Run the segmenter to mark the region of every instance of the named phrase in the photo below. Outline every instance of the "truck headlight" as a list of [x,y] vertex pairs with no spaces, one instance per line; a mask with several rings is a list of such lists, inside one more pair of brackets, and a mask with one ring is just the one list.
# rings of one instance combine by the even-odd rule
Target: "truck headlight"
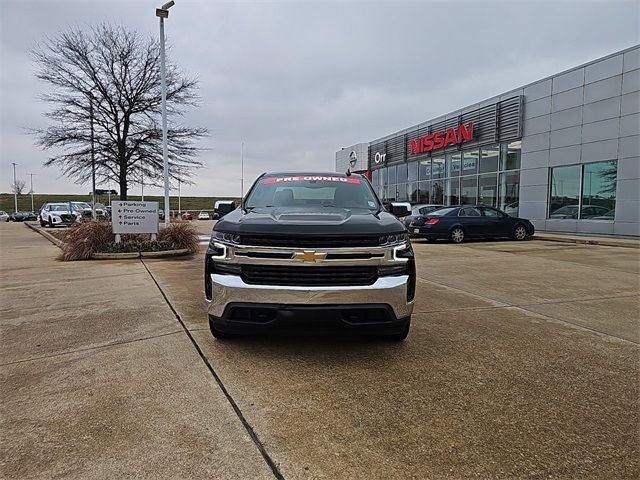
[[227,233],[219,231],[214,231],[212,236],[212,240],[216,240],[225,243],[235,245],[240,244],[240,235],[232,233]]
[[402,243],[409,242],[409,237],[407,233],[400,233],[396,234],[393,234],[381,236],[379,238],[379,246],[388,246],[397,245]]

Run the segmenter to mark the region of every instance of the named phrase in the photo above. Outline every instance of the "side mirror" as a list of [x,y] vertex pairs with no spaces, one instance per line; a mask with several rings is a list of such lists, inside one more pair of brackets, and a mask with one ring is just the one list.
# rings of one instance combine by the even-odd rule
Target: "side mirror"
[[390,213],[397,217],[401,217],[409,215],[411,209],[410,204],[406,203],[402,203],[390,202],[389,209]]

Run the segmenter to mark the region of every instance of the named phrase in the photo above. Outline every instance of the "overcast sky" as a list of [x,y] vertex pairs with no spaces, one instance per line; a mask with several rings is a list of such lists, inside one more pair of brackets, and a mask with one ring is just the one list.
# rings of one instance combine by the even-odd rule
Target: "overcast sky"
[[[335,150],[363,141],[368,141],[638,43],[639,44],[640,2],[417,2],[225,2],[176,0],[166,27],[172,58],[183,70],[200,78],[201,107],[188,113],[186,122],[210,128],[211,136],[202,142],[204,167],[194,177],[196,185],[182,188],[183,195],[238,195],[240,190],[240,142],[245,141],[245,186],[263,171],[278,169],[334,169]],[[24,134],[25,127],[45,126],[44,105],[35,98],[46,86],[35,79],[27,51],[36,41],[75,25],[82,27],[105,21],[124,25],[149,35],[158,35],[158,22],[153,10],[163,0],[93,1],[56,1],[0,0],[1,43],[0,58],[0,191],[8,192],[12,181],[11,162],[18,162],[18,177],[28,181],[27,172],[35,172],[35,191],[43,193],[87,193],[91,187],[75,185],[55,168],[41,166],[48,155],[34,146],[33,138]],[[139,195],[139,186],[129,192]]]

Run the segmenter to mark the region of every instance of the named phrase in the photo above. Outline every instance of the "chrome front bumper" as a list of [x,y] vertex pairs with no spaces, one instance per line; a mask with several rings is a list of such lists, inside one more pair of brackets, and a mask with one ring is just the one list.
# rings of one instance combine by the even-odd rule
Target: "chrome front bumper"
[[374,284],[366,286],[307,287],[268,285],[251,285],[244,282],[240,276],[211,274],[212,292],[212,300],[207,300],[209,316],[222,317],[227,305],[234,303],[274,304],[307,306],[367,304],[373,303],[390,305],[397,319],[408,317],[413,311],[413,302],[407,302],[407,293],[408,275],[379,277]]

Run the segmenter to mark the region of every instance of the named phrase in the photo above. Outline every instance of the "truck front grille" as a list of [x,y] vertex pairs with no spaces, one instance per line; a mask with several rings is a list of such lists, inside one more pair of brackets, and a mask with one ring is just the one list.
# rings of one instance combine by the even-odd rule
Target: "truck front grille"
[[298,235],[284,236],[262,236],[240,235],[240,243],[243,245],[277,247],[310,248],[319,248],[364,247],[379,246],[379,241],[378,236],[302,236]]
[[372,285],[377,279],[377,266],[333,266],[311,267],[267,265],[242,265],[242,279],[246,284],[263,285],[306,286],[353,286]]

